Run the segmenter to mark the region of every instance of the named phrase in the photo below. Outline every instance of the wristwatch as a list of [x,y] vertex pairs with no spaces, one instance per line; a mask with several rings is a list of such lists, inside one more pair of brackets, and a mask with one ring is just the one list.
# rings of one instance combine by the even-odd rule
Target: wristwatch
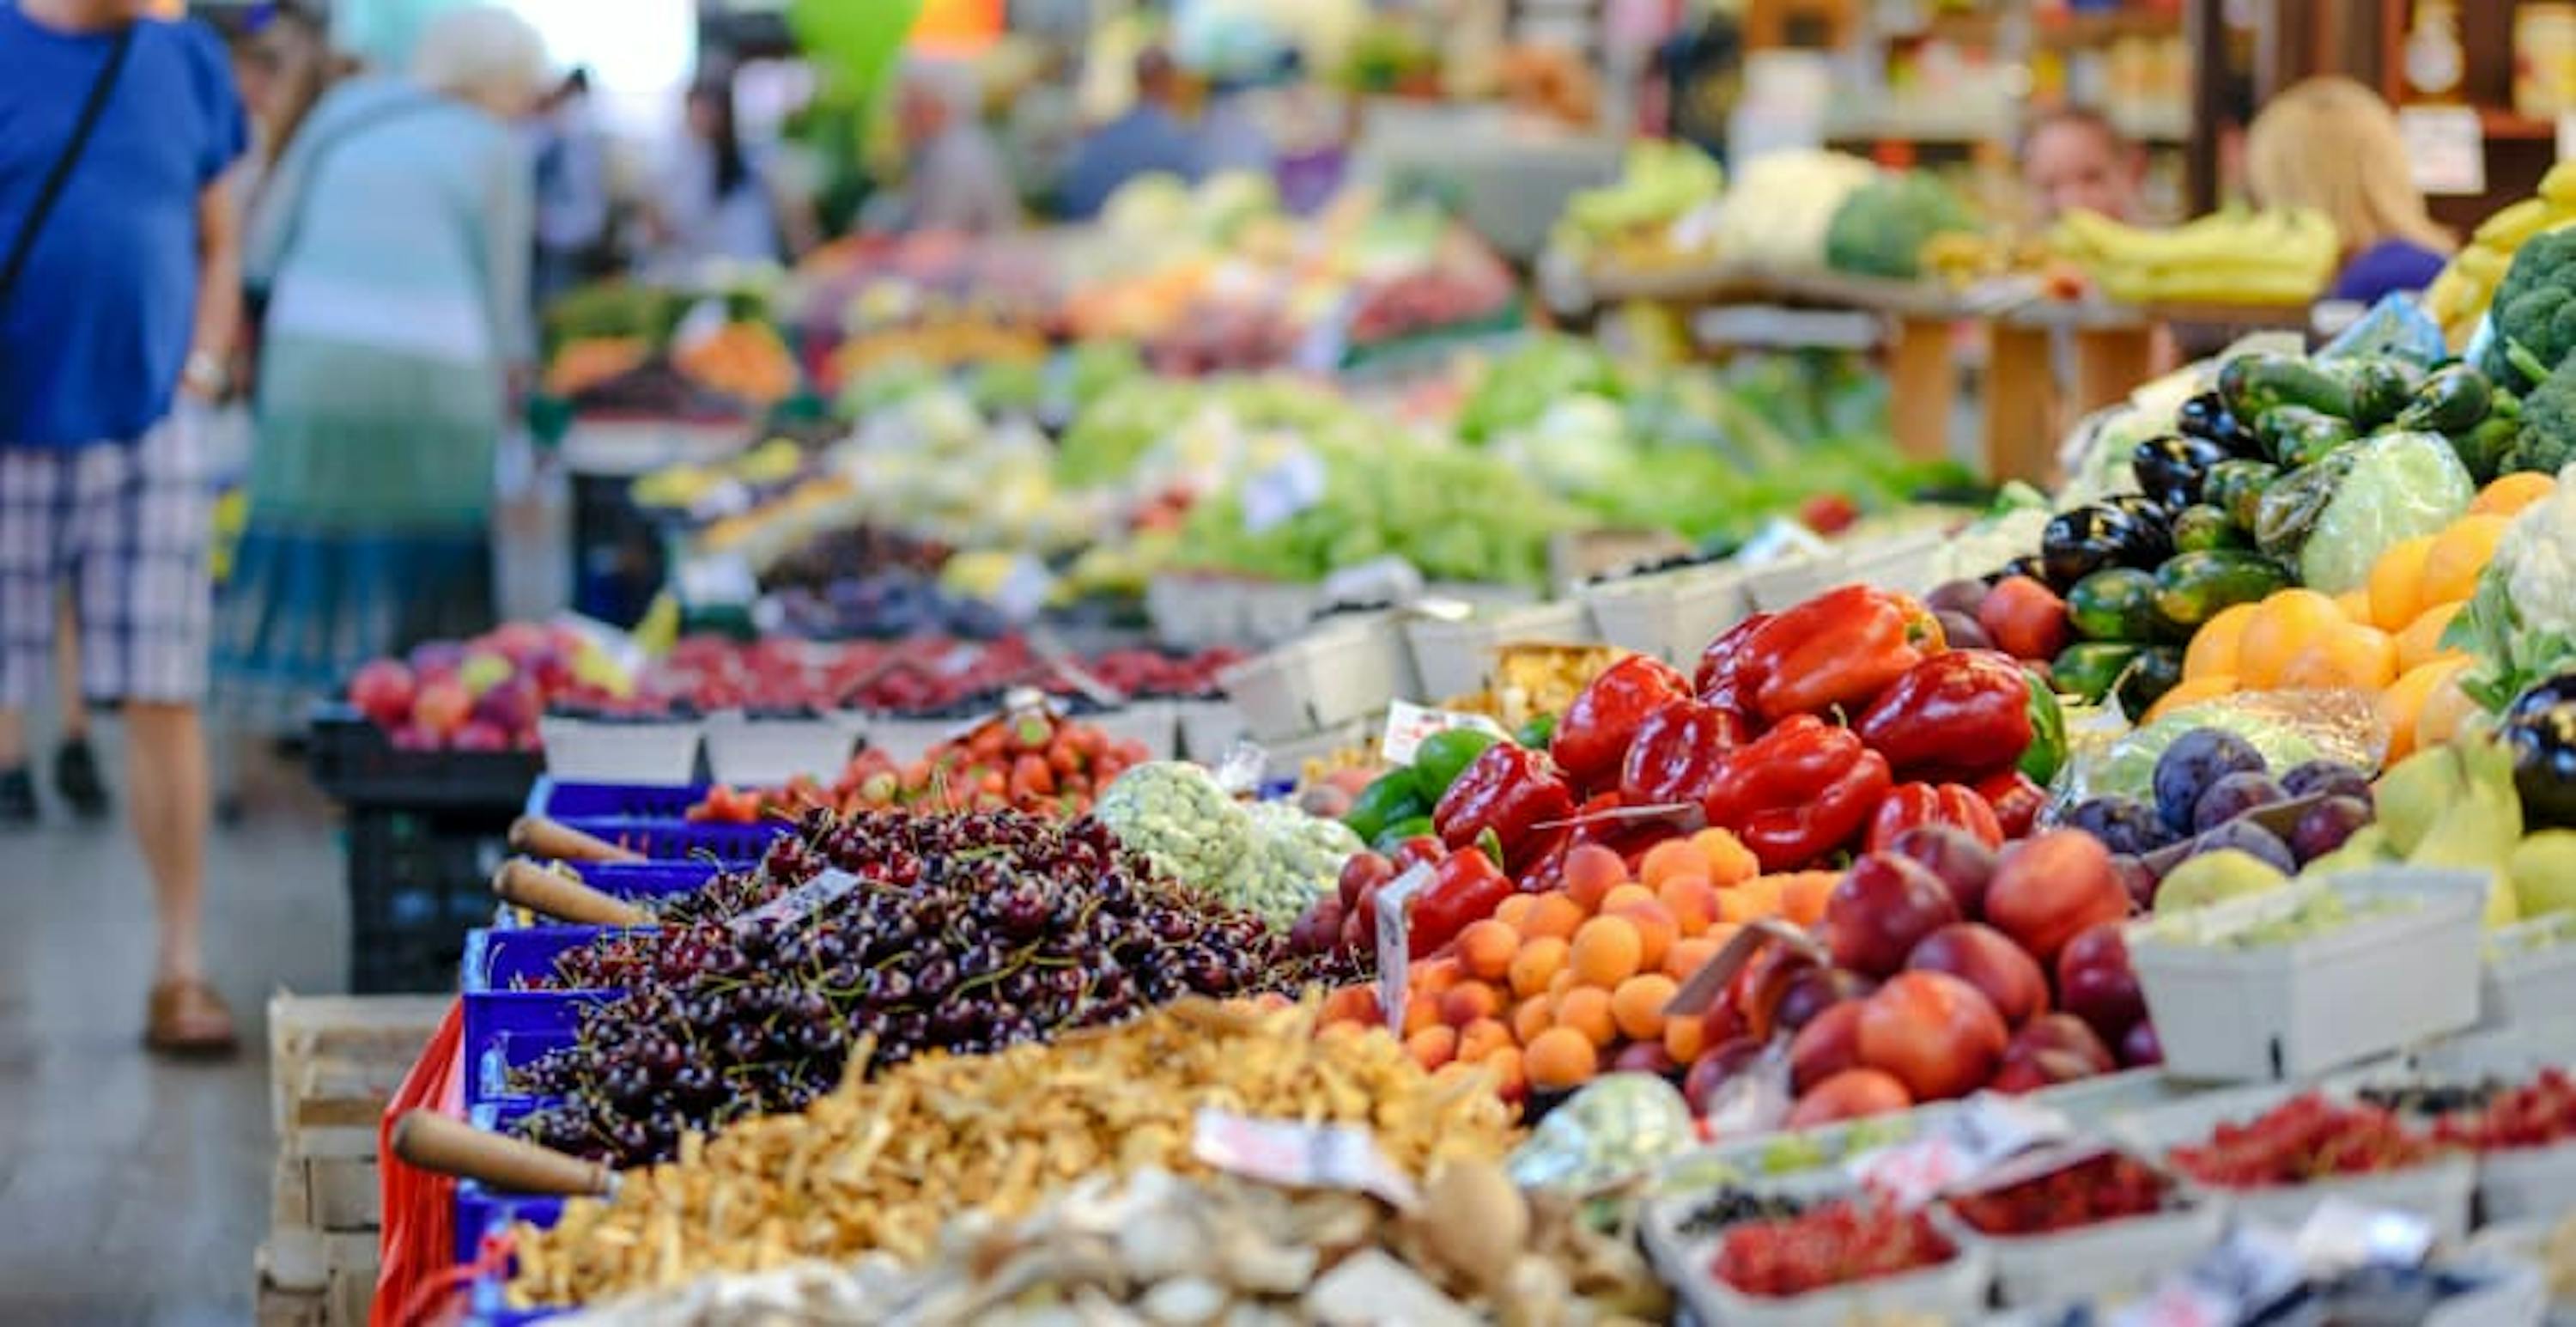
[[184,363],[181,378],[182,385],[208,398],[220,396],[227,385],[228,376],[223,361],[219,357],[203,350],[190,353]]

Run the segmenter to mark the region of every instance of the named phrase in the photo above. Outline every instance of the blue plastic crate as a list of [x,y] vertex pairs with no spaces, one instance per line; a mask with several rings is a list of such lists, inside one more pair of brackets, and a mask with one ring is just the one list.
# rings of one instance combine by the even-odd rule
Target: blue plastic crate
[[[454,1228],[457,1261],[466,1264],[474,1260],[485,1235],[504,1229],[514,1221],[526,1221],[541,1228],[552,1226],[560,1217],[565,1200],[561,1196],[517,1194],[491,1190],[474,1180],[463,1180],[456,1185]],[[544,1103],[534,1098],[516,1098],[479,1104],[469,1110],[468,1119],[474,1127],[489,1132],[504,1132]]]
[[576,1040],[582,1008],[613,993],[601,991],[516,989],[521,982],[549,976],[557,957],[611,931],[606,927],[542,927],[505,931],[482,928],[468,934],[460,975],[463,1055],[467,1074],[465,1097],[469,1107],[506,1097],[510,1073]]
[[568,827],[659,861],[710,860],[739,866],[757,862],[775,839],[794,830],[785,823],[763,824],[697,823],[678,820],[580,817],[560,821]]
[[[578,863],[576,872],[585,883],[618,899],[648,904],[694,893],[724,868],[707,860],[682,862],[612,863]],[[529,930],[552,924],[542,919],[529,919],[524,909],[504,903],[497,906],[492,926],[493,930]]]
[[525,813],[561,821],[573,819],[625,819],[682,820],[707,792],[705,785],[679,786],[636,785],[558,781],[549,776],[538,779],[528,792]]

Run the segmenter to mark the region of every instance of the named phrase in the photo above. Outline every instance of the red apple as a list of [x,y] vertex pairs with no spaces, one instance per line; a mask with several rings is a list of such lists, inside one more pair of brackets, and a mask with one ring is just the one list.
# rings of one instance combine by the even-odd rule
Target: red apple
[[2122,1063],[2127,1067],[2136,1068],[2160,1065],[2164,1059],[2159,1037],[2151,1021],[2142,1019],[2128,1030],[2120,1040],[2119,1046]]
[[2021,1029],[2008,1046],[1994,1085],[1998,1091],[2024,1091],[2113,1072],[2118,1066],[2110,1051],[2088,1025],[2068,1013],[2052,1013],[2040,1016]]
[[478,642],[480,646],[505,656],[515,664],[524,664],[534,657],[539,650],[550,648],[552,643],[548,630],[540,625],[523,622],[508,622],[500,625],[484,635]]
[[2130,895],[2111,868],[2109,853],[2100,841],[2080,831],[2058,829],[2018,844],[2003,854],[1985,899],[1985,921],[2015,940],[2043,963],[2053,963],[2068,941],[2093,925],[2124,920],[2130,912]]
[[497,752],[509,750],[511,745],[511,734],[496,726],[480,719],[473,719],[465,723],[454,735],[453,744],[457,750],[472,752]]
[[1686,1103],[1696,1117],[1708,1114],[1725,1084],[1756,1061],[1762,1053],[1763,1044],[1750,1038],[1739,1037],[1732,1040],[1712,1045],[1694,1060],[1685,1077],[1683,1088]]
[[1858,1067],[1829,1077],[1801,1096],[1788,1115],[1784,1127],[1791,1129],[1811,1128],[1842,1121],[1901,1112],[1916,1104],[1902,1082],[1884,1071]]
[[1793,1089],[1802,1093],[1834,1074],[1861,1066],[1858,1036],[1863,1001],[1853,1000],[1826,1009],[1797,1033],[1790,1046]]
[[438,749],[442,743],[442,735],[414,722],[406,722],[392,731],[391,743],[397,751],[426,751]]
[[1837,966],[1882,978],[1899,970],[1916,944],[1939,927],[1961,921],[1961,913],[1950,891],[1923,864],[1880,851],[1861,856],[1832,890],[1826,905],[1823,928]]
[[349,701],[375,723],[388,728],[397,727],[409,717],[415,697],[416,683],[410,668],[393,659],[377,659],[361,667],[353,677],[349,687]]
[[534,727],[543,715],[543,701],[533,681],[525,676],[514,676],[485,691],[475,702],[473,717],[509,733],[514,734]]
[[1960,1097],[1988,1083],[2010,1039],[2000,1014],[1981,992],[1961,979],[1942,972],[1912,971],[1897,975],[1861,1004],[1859,1044],[1863,1064],[1893,1074],[1917,1101]]
[[436,677],[452,676],[464,659],[467,650],[463,645],[449,641],[432,641],[416,646],[410,653],[408,662],[415,674],[423,681]]
[[2088,929],[2070,940],[2059,955],[2056,966],[2059,1007],[2085,1021],[2104,1041],[2116,1042],[2147,1015],[2145,1001],[2126,949],[2124,930],[2121,924],[2106,922]]
[[1790,979],[1773,1012],[1774,1031],[1796,1032],[1808,1026],[1814,1018],[1837,1005],[1870,994],[1878,983],[1849,969],[1808,967],[1799,971]]
[[1923,864],[1950,890],[1963,918],[1974,919],[1981,916],[1984,898],[1996,867],[1997,853],[1974,835],[1952,824],[1930,823],[1904,830],[1888,846],[1887,851]]
[[2049,990],[2045,974],[2029,953],[2000,932],[1982,924],[1962,922],[1943,927],[1919,943],[1906,960],[1908,969],[1946,972],[1973,985],[1991,1001],[2008,1026],[2018,1027],[2048,1007]]
[[1678,1067],[1660,1041],[1642,1041],[1629,1044],[1612,1058],[1609,1068],[1611,1072],[1636,1072],[1665,1078]]
[[420,686],[412,707],[412,722],[436,737],[445,738],[458,732],[467,723],[474,701],[464,687],[451,679],[440,679]]

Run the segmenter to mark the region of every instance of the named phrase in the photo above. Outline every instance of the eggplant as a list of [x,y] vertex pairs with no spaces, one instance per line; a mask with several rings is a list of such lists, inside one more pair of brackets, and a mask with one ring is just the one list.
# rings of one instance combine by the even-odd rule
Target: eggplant
[[1997,581],[2018,576],[2049,584],[2049,576],[2043,559],[2038,554],[2025,554],[2011,559],[1998,571],[1993,579]]
[[2129,552],[2144,538],[2133,516],[2109,504],[2086,504],[2054,515],[2043,531],[2040,554],[2049,586],[2063,596],[2078,581],[2103,567],[2130,564]]
[[2518,696],[2506,711],[2501,734],[2514,756],[2515,778],[2527,825],[2532,828],[2576,828],[2576,671],[2539,682]]
[[2173,554],[2173,511],[2142,495],[2124,494],[2107,498],[2104,503],[2135,522],[2138,531],[2125,547],[2122,557],[2123,564],[2144,569],[2151,569]]
[[2201,500],[2203,483],[2211,466],[2234,455],[2226,447],[2208,439],[2182,434],[2172,434],[2144,440],[2132,452],[2132,471],[2143,492],[2163,506],[2176,512]]
[[2220,394],[2214,390],[2188,398],[2177,411],[2176,430],[2185,436],[2217,444],[2234,457],[2258,457],[2262,454],[2260,444],[2252,429],[2230,412]]

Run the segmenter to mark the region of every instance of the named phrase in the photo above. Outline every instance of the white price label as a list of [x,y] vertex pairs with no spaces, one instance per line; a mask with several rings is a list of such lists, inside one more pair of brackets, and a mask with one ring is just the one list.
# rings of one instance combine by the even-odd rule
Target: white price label
[[1193,1154],[1202,1162],[1218,1169],[1284,1187],[1349,1189],[1370,1194],[1408,1211],[1419,1204],[1419,1193],[1409,1178],[1387,1157],[1369,1130],[1351,1126],[1306,1124],[1252,1118],[1212,1108],[1202,1108],[1194,1119]]
[[1320,502],[1326,494],[1327,476],[1323,461],[1313,451],[1299,446],[1245,479],[1241,499],[1244,529],[1249,533],[1260,534],[1291,519]]
[[681,599],[689,605],[748,604],[758,597],[757,580],[747,562],[737,555],[727,553],[699,556],[681,564],[674,579]]
[[1499,739],[1509,737],[1501,725],[1487,716],[1434,709],[1398,700],[1391,702],[1380,744],[1381,756],[1391,764],[1410,764],[1423,741],[1438,733],[1463,728],[1485,732]]
[[2371,1206],[2332,1196],[2319,1205],[2300,1228],[2293,1242],[2297,1256],[2312,1275],[2331,1275],[2369,1265],[2413,1266],[2421,1264],[2434,1243],[2435,1233],[2430,1224],[2414,1214]]
[[864,883],[860,877],[834,868],[827,868],[805,883],[740,916],[734,924],[739,930],[763,923],[777,922],[792,926],[828,904],[850,893]]
[[2440,195],[2479,195],[2486,191],[2485,139],[2477,110],[2463,106],[2408,106],[2397,112],[2415,183],[2424,193]]
[[1036,557],[1023,554],[1014,560],[993,592],[992,601],[1007,619],[1023,621],[1036,617],[1055,590],[1056,579]]
[[1433,869],[1430,863],[1417,864],[1380,888],[1369,902],[1376,912],[1376,948],[1379,967],[1379,991],[1381,1006],[1390,1030],[1402,1036],[1409,983],[1409,905],[1412,898],[1429,884]]
[[2032,1149],[2065,1141],[2073,1135],[2073,1123],[2059,1112],[1998,1093],[1981,1093],[1921,1138],[1863,1154],[1850,1164],[1851,1174],[1866,1187],[1886,1193],[1901,1206],[1918,1207],[1943,1193],[1969,1185]]

